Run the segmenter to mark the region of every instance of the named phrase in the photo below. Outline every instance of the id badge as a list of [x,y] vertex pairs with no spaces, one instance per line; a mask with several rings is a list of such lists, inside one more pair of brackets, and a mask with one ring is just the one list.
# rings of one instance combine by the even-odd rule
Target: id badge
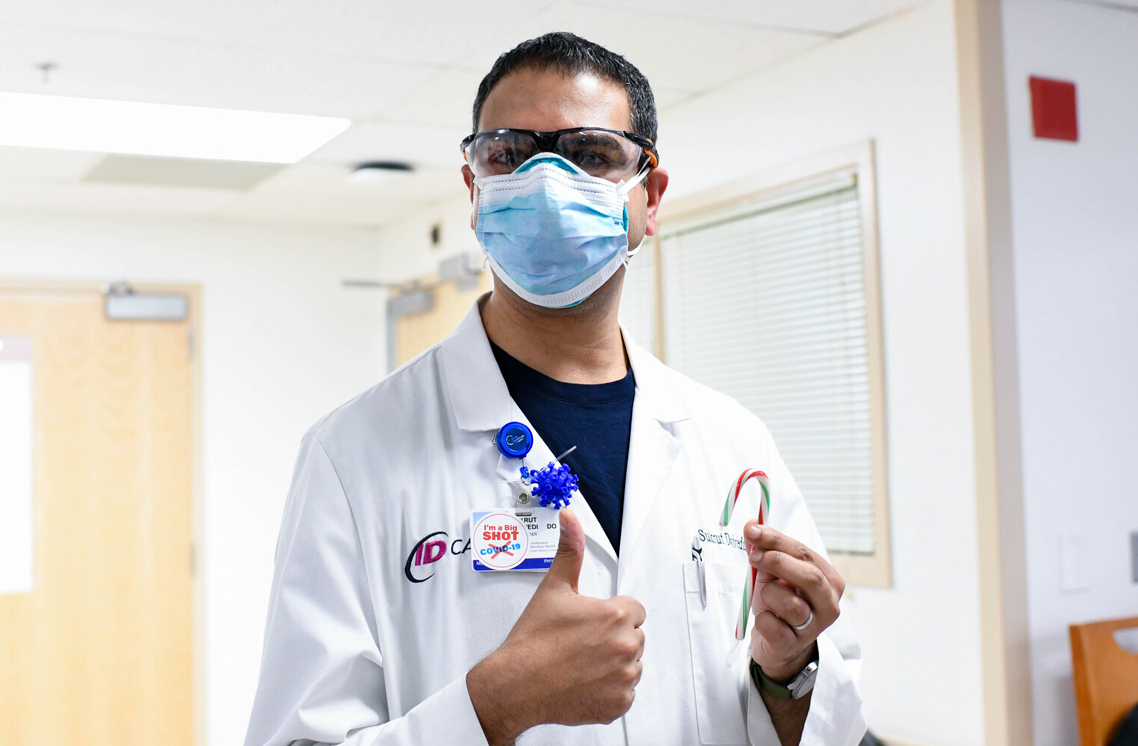
[[530,515],[518,515],[515,509],[496,509],[489,511],[474,511],[471,515],[471,529],[472,567],[477,572],[506,571],[526,571],[545,572],[550,567],[558,548],[560,532],[558,509],[534,506]]

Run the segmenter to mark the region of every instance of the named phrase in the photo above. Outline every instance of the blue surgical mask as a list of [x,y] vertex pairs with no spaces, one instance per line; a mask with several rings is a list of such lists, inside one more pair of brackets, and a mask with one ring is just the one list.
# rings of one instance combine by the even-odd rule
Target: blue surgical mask
[[524,300],[548,308],[570,307],[581,302],[611,278],[631,255],[627,242],[628,214],[626,207],[628,192],[647,175],[647,168],[631,181],[616,183],[589,175],[564,157],[551,153],[538,153],[512,173],[474,178],[477,189],[475,232],[494,274]]

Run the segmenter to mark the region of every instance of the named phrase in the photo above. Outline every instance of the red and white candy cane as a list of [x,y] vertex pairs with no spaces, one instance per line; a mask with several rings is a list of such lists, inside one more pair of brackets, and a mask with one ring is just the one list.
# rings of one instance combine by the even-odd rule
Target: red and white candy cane
[[[719,523],[724,526],[728,524],[743,487],[750,479],[756,479],[762,490],[762,497],[759,503],[758,524],[763,526],[769,517],[770,505],[770,493],[768,476],[762,471],[748,468],[734,482],[729,492]],[[751,566],[745,583],[744,592],[735,630],[735,640],[745,640],[751,602],[757,577],[757,569]]]

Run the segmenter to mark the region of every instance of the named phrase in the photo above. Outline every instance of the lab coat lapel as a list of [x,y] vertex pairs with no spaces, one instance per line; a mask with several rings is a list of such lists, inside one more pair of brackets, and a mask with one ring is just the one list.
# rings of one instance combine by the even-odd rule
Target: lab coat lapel
[[479,308],[483,299],[479,298],[456,328],[441,344],[440,355],[449,401],[458,427],[465,431],[492,431],[487,443],[497,429],[511,420],[519,420],[521,412],[511,397],[491,349],[482,323]]
[[[621,555],[626,556],[636,546],[652,508],[682,449],[682,442],[675,432],[674,423],[688,419],[686,410],[666,380],[667,371],[663,364],[637,346],[625,335],[626,348],[636,382],[636,396],[634,401],[631,433],[627,466],[621,542]],[[626,563],[622,563],[618,577],[619,586]]]
[[[486,431],[487,448],[493,448],[493,436],[501,426],[511,421],[522,422],[532,429],[535,439],[534,446],[524,462],[530,469],[540,468],[553,461],[554,455],[511,397],[491,348],[481,320],[479,299],[452,333],[441,344],[441,357],[448,394],[458,427],[465,431]],[[616,565],[616,553],[598,520],[584,499],[577,497],[572,500],[571,507],[581,521],[587,539],[591,541]],[[519,470],[523,462],[500,456],[496,472],[503,480],[512,482],[520,478]]]

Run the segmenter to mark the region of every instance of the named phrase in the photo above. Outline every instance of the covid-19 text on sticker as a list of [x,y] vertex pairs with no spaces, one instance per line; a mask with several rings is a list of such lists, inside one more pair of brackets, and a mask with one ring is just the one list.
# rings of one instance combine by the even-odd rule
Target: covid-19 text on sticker
[[482,516],[472,528],[472,549],[475,563],[480,563],[492,570],[509,570],[520,564],[525,558],[529,542],[528,533],[517,516],[502,511]]
[[481,572],[510,570],[517,571],[544,571],[548,569],[556,553],[559,531],[557,511],[546,508],[535,507],[530,515],[517,516],[512,510],[474,511],[471,517],[471,554],[473,570]]

